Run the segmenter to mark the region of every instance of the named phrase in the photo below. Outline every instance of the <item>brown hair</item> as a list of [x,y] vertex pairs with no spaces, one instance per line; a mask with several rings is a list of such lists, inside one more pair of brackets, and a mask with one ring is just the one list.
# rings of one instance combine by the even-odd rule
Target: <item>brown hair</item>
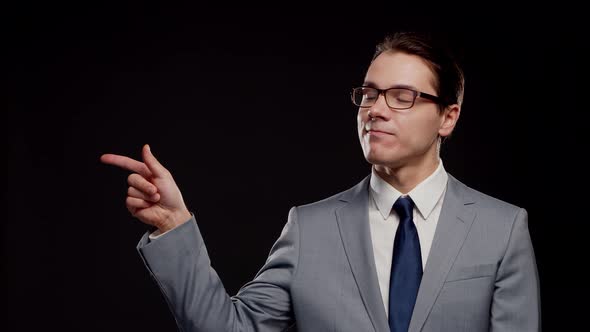
[[447,106],[454,104],[461,105],[463,100],[464,86],[464,75],[462,70],[448,47],[444,45],[437,39],[427,33],[413,32],[398,32],[387,36],[377,45],[373,60],[382,53],[387,52],[402,52],[420,57],[426,61],[435,75],[434,87],[441,100],[439,107],[441,111]]

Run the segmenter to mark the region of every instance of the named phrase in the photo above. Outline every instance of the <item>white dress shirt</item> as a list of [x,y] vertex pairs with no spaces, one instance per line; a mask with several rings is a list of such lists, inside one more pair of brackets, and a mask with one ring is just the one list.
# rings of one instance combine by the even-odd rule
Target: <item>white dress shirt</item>
[[[378,175],[373,168],[370,180],[369,220],[373,251],[379,284],[386,313],[388,314],[390,272],[392,263],[394,239],[399,222],[399,217],[392,209],[394,203],[402,194]],[[420,244],[423,269],[426,264],[444,199],[448,177],[441,160],[439,158],[439,165],[433,173],[414,188],[408,194],[415,204],[413,211],[413,220],[417,228]]]

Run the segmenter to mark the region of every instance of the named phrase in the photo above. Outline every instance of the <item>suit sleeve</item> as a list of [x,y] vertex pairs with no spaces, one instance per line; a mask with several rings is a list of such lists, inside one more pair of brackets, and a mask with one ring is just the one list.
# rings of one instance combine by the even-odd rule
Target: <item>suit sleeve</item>
[[136,247],[150,273],[163,294],[180,330],[184,332],[195,331],[282,331],[294,323],[291,301],[290,288],[299,257],[299,233],[296,208],[290,210],[288,220],[280,236],[273,246],[264,265],[252,281],[243,286],[234,297],[228,295],[218,275],[212,267],[204,242],[194,218],[154,241],[150,242],[146,233]]
[[494,332],[513,331],[541,331],[539,279],[534,252],[528,228],[528,219],[526,210],[520,209],[515,217],[505,253],[499,267],[496,279],[491,312],[491,322],[490,331]]

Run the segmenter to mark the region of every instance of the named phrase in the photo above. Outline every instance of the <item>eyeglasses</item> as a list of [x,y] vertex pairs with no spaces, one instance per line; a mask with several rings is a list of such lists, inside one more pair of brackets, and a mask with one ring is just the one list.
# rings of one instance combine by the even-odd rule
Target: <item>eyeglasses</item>
[[385,95],[385,100],[388,107],[398,110],[406,110],[412,108],[417,97],[428,99],[436,103],[440,103],[440,98],[436,96],[408,88],[401,88],[397,87],[386,89],[379,89],[372,87],[363,86],[352,89],[351,98],[354,105],[361,107],[370,107],[374,105],[381,94]]

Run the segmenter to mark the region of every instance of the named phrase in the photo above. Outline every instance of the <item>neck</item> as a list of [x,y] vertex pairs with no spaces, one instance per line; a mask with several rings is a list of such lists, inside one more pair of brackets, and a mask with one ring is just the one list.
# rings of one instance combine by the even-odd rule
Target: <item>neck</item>
[[379,165],[374,165],[376,173],[383,179],[403,194],[407,194],[409,192],[434,172],[440,163],[438,155],[434,158],[430,158],[423,160],[416,164],[410,164],[412,163],[394,167]]

